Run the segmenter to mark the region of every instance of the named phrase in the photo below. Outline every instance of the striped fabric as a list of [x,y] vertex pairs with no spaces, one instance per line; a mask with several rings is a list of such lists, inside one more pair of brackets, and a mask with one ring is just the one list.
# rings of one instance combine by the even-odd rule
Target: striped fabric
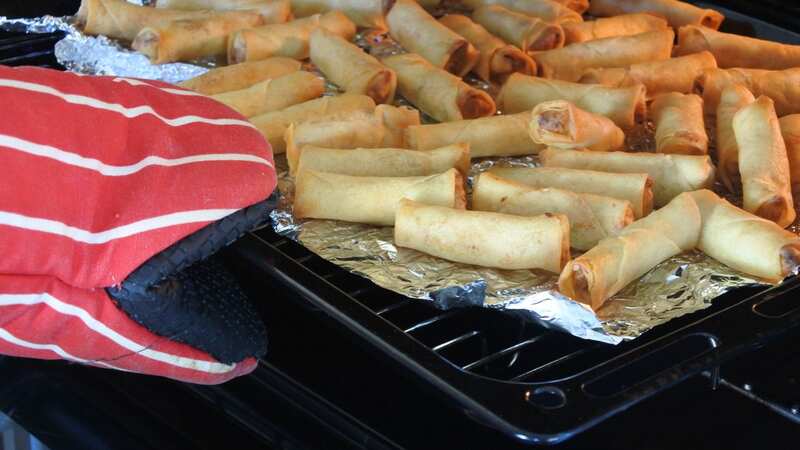
[[249,122],[225,106],[209,98],[159,82],[109,77],[92,77],[38,68],[0,68],[0,232],[0,353],[40,358],[61,358],[99,366],[155,374],[202,383],[218,383],[253,369],[254,360],[227,367],[191,347],[159,338],[133,322],[113,305],[102,288],[117,285],[143,262],[185,236],[240,209],[265,199],[275,187],[276,177],[269,146]]

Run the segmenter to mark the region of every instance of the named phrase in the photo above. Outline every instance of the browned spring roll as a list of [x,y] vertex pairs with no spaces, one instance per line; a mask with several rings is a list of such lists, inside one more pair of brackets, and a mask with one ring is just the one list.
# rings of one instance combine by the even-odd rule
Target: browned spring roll
[[638,13],[634,14],[628,14],[607,18],[602,18],[584,22],[562,23],[565,35],[565,44],[569,44],[616,36],[624,36],[633,35],[650,31],[664,29],[668,27],[667,21],[663,18],[650,14]]
[[391,56],[381,60],[385,65],[394,70],[398,77],[398,87],[400,92],[408,101],[438,121],[442,122],[490,116],[496,112],[496,107],[493,99],[486,92],[470,86],[454,75],[436,67],[418,55],[410,53]]
[[478,61],[472,70],[476,75],[485,81],[501,85],[511,73],[517,72],[529,75],[536,75],[536,66],[532,59],[520,49],[512,45],[507,44],[490,33],[484,28],[463,15],[451,14],[438,19],[441,23],[465,38],[479,51],[480,56]]
[[603,116],[586,111],[565,100],[554,100],[541,103],[533,109],[529,129],[531,137],[534,142],[552,147],[565,149],[584,148],[597,151],[605,151],[618,149],[623,147],[625,136],[622,130],[615,125],[613,121]]
[[580,14],[565,6],[558,2],[550,0],[462,0],[459,2],[474,10],[483,6],[494,5],[499,5],[516,12],[541,19],[545,21],[558,23],[571,22],[580,22],[583,20]]
[[312,61],[322,72],[327,78],[348,93],[366,95],[374,99],[376,103],[391,103],[394,99],[397,83],[396,74],[373,57],[345,39],[322,28],[318,28],[311,33],[310,44],[310,56]]
[[720,68],[752,68],[777,70],[800,66],[800,45],[791,45],[712,30],[704,27],[692,26],[684,26],[678,30],[678,44],[676,48],[676,56],[689,54],[707,50],[714,55]]
[[621,87],[642,84],[646,87],[648,97],[652,98],[661,93],[678,92],[686,94],[693,92],[695,80],[707,69],[716,68],[716,62],[712,54],[707,51],[665,60],[631,65],[627,68],[612,68],[590,69],[580,78],[579,83],[596,83],[611,87]]
[[555,214],[526,217],[489,212],[469,211],[429,205],[422,201],[401,200],[395,220],[394,241],[397,246],[409,248],[452,261],[507,270],[526,269],[540,269],[557,273],[569,258],[569,221],[564,215]]
[[596,311],[610,298],[630,283],[642,276],[655,266],[671,257],[692,249],[697,245],[702,225],[700,213],[696,203],[688,193],[684,193],[674,199],[664,207],[637,221],[628,226],[617,236],[602,240],[598,245],[582,255],[568,262],[558,280],[559,291],[573,299],[586,304]]
[[755,101],[754,95],[742,85],[733,85],[724,89],[716,112],[716,132],[717,172],[719,178],[730,191],[734,191],[734,187],[739,178],[738,146],[733,128],[733,117],[741,108]]
[[800,114],[793,114],[788,116],[780,117],[779,122],[782,136],[786,147],[790,170],[790,177],[792,188],[793,196],[800,195]]
[[713,9],[703,9],[683,1],[671,0],[592,0],[589,9],[589,14],[596,16],[613,16],[628,13],[651,13],[665,17],[671,26],[676,28],[685,25],[700,25],[717,30],[724,19],[724,15]]
[[180,86],[208,95],[243,89],[259,82],[289,74],[300,70],[301,62],[290,58],[280,57],[275,57],[262,60],[215,68],[197,77],[179,83]]
[[355,25],[341,12],[335,11],[319,15],[315,15],[283,24],[273,24],[251,29],[238,31],[230,35],[228,39],[228,63],[232,64],[263,59],[274,56],[284,56],[299,59],[306,59],[309,55],[309,41],[311,32],[316,28],[321,27],[348,40],[352,39],[356,30]]
[[290,0],[156,0],[156,8],[163,8],[181,10],[255,10],[259,12],[263,18],[265,24],[280,23],[288,21],[292,15]]
[[470,167],[469,144],[455,144],[426,151],[419,151],[396,148],[335,149],[306,145],[302,150],[298,165],[298,171],[310,170],[356,176],[386,176],[391,177],[422,176],[442,173],[452,168],[458,170],[462,176],[468,175]]
[[465,208],[466,203],[462,177],[457,170],[451,169],[444,173],[423,177],[361,177],[304,170],[298,174],[295,185],[295,194],[293,206],[294,216],[299,219],[305,218],[328,219],[379,225],[393,225],[395,221],[395,213],[401,199],[406,198],[449,208]]
[[664,29],[627,36],[610,37],[579,43],[575,43],[562,48],[538,53],[533,56],[541,76],[569,81],[577,81],[588,69],[599,68],[628,67],[633,64],[670,59],[672,50],[674,33],[671,29]]
[[703,155],[708,153],[708,137],[704,127],[702,98],[694,94],[684,94],[673,92],[657,96],[653,101],[650,109],[656,128],[656,150],[661,153],[672,153],[694,155]]
[[703,95],[706,114],[713,114],[719,102],[721,92],[725,87],[735,84],[742,84],[756,96],[763,95],[773,99],[777,113],[781,116],[800,112],[800,67],[786,70],[774,71],[755,69],[708,69],[696,80],[695,91]]
[[392,0],[291,0],[291,6],[294,13],[297,17],[303,17],[319,13],[337,10],[342,12],[359,27],[382,29],[386,29],[385,16],[392,4]]
[[529,53],[536,51],[555,49],[564,46],[564,36],[563,29],[558,24],[550,23],[538,18],[512,11],[502,6],[496,5],[490,5],[478,8],[472,14],[472,19],[484,27],[491,33]]
[[552,100],[567,100],[587,111],[607,117],[613,121],[623,130],[627,130],[639,123],[643,123],[646,115],[646,92],[644,86],[640,84],[621,88],[612,88],[601,85],[580,84],[556,80],[550,80],[518,74],[512,74],[503,86],[498,96],[498,106],[503,113],[515,113],[530,110],[540,103]]
[[788,159],[777,116],[771,99],[761,96],[756,101],[745,106],[734,115],[733,127],[738,147],[739,170],[743,187],[743,205],[744,209],[766,219],[771,220],[784,228],[791,224],[796,216],[792,195]]
[[217,94],[212,97],[230,107],[246,117],[251,117],[283,109],[321,96],[324,91],[324,80],[309,72],[299,71],[278,78],[262,81],[244,89]]
[[575,11],[579,14],[582,14],[588,10],[589,6],[589,0],[552,0],[567,7]]
[[468,41],[458,34],[440,23],[413,0],[398,0],[391,9],[387,17],[390,35],[407,51],[420,55],[434,66],[461,77],[471,70],[478,63],[479,53]]

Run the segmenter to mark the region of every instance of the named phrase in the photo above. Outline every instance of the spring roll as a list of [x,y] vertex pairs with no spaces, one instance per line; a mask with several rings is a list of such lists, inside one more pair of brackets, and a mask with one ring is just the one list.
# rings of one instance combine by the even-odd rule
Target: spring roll
[[240,11],[235,16],[231,14],[198,20],[180,20],[154,27],[145,27],[136,36],[132,43],[132,48],[147,56],[153,64],[158,64],[179,61],[189,61],[206,57],[224,59],[227,51],[226,42],[229,34],[238,30],[255,27],[263,24],[263,20],[257,11]]
[[683,1],[671,0],[592,0],[589,9],[589,14],[602,17],[631,13],[649,13],[665,17],[671,26],[676,28],[686,25],[698,25],[712,29],[718,29],[724,19],[724,15],[714,9],[703,9]]
[[626,226],[635,220],[632,206],[628,201],[589,194],[579,194],[566,190],[553,188],[535,189],[521,183],[501,178],[489,172],[481,174],[473,184],[472,209],[480,211],[491,211],[524,216],[534,216],[548,213],[563,214],[569,219],[571,247],[580,250],[589,250],[604,238],[616,235]]
[[738,148],[739,171],[742,180],[744,209],[766,219],[771,220],[783,228],[791,224],[796,216],[792,195],[788,157],[777,116],[771,99],[763,95],[734,114],[733,121],[733,128]]
[[702,98],[694,94],[684,94],[674,92],[658,95],[653,101],[650,109],[656,128],[656,152],[665,153],[696,155],[704,155],[708,153],[708,137],[706,133],[704,124]]
[[674,32],[670,29],[664,29],[627,36],[621,36],[604,38],[580,43],[575,43],[561,48],[538,53],[533,56],[538,68],[540,76],[574,82],[580,79],[586,70],[597,68],[604,68],[627,67],[633,64],[656,61],[662,61],[670,58],[673,44]]
[[767,281],[777,283],[796,270],[800,263],[800,238],[795,234],[785,230],[768,220],[759,217],[737,207],[708,190],[700,190],[688,194],[693,197],[697,204],[702,217],[702,229],[697,247],[708,255],[732,268]]
[[722,92],[716,114],[716,132],[717,172],[719,178],[730,192],[734,192],[734,186],[739,179],[738,147],[733,127],[733,116],[743,107],[755,101],[753,94],[742,85],[733,85],[725,88]]
[[735,84],[742,84],[756,96],[764,95],[773,99],[778,116],[782,116],[800,112],[800,68],[774,71],[755,69],[708,69],[696,80],[695,92],[703,95],[706,114],[713,114],[717,108],[722,90],[726,87]]
[[381,60],[385,65],[394,70],[398,78],[398,87],[401,95],[418,108],[440,122],[468,119],[490,116],[495,114],[496,108],[494,101],[490,95],[483,91],[468,85],[459,78],[445,71],[434,66],[419,55],[410,53],[391,56]]
[[554,167],[493,167],[488,172],[500,177],[520,183],[536,189],[552,188],[625,200],[632,205],[634,217],[638,219],[650,213],[653,207],[653,180],[645,173],[614,173]]
[[283,56],[301,60],[309,57],[309,41],[311,32],[317,28],[323,28],[348,40],[352,39],[356,31],[355,25],[342,12],[335,11],[296,20],[282,24],[267,25],[251,29],[238,31],[229,35],[227,52],[229,64],[233,64],[276,56]]
[[260,82],[244,89],[216,94],[211,97],[216,100],[227,105],[247,118],[283,109],[296,104],[305,102],[321,96],[324,91],[324,81],[316,75],[303,71],[298,71],[281,77]]
[[451,261],[506,270],[541,269],[557,274],[569,258],[569,221],[564,215],[552,214],[529,217],[478,211],[469,211],[442,207],[404,199],[397,210],[394,233],[394,241],[397,246],[413,249]]
[[472,14],[472,19],[492,33],[505,41],[518,47],[527,53],[538,51],[555,49],[564,46],[564,32],[560,25],[548,22],[538,18],[512,11],[502,6],[496,5],[478,7]]
[[306,218],[327,219],[378,225],[392,226],[395,221],[395,213],[401,199],[406,198],[427,204],[451,208],[465,209],[466,201],[463,179],[457,170],[451,169],[443,173],[425,177],[359,177],[306,170],[299,173],[296,179],[293,209],[294,216],[299,219]]
[[779,118],[779,123],[786,148],[790,171],[790,178],[792,186],[793,197],[800,194],[800,114],[793,114]]
[[533,109],[529,129],[532,140],[537,143],[556,148],[567,149],[585,148],[596,151],[606,151],[620,149],[624,146],[625,134],[609,118],[580,109],[570,102],[563,100],[554,100],[541,103]]
[[329,80],[336,84],[347,93],[367,95],[374,99],[376,103],[391,103],[394,99],[397,83],[396,74],[373,57],[345,39],[322,28],[318,28],[311,33],[310,44],[310,54],[311,60]]
[[576,11],[578,14],[582,14],[588,10],[589,6],[589,0],[552,0],[557,3],[561,4],[572,10]]
[[478,50],[463,37],[437,21],[417,3],[413,0],[397,0],[387,16],[387,21],[391,37],[395,40],[406,50],[419,55],[436,67],[461,77],[470,71],[477,63],[480,56]]
[[514,113],[530,110],[542,102],[554,100],[566,100],[587,111],[607,117],[624,130],[628,130],[645,121],[646,115],[646,91],[643,85],[639,84],[621,88],[611,88],[600,85],[581,84],[554,80],[550,80],[518,74],[512,74],[503,86],[498,95],[498,106],[505,114]]
[[469,144],[455,144],[427,151],[419,151],[396,148],[383,148],[333,149],[307,145],[303,147],[298,164],[298,171],[309,170],[355,176],[390,177],[423,176],[446,172],[453,167],[460,172],[462,176],[467,176],[470,169]]
[[688,25],[681,27],[678,31],[678,44],[676,48],[676,57],[706,50],[711,52],[715,57],[720,68],[750,68],[779,70],[800,66],[800,45],[792,45],[716,31],[708,28]]
[[418,150],[428,150],[444,146],[463,142],[470,144],[470,153],[473,158],[492,156],[512,156],[532,154],[538,153],[545,146],[533,142],[527,130],[531,115],[529,111],[516,114],[498,115],[476,119],[410,126],[405,131],[405,143],[408,147]]
[[650,14],[640,13],[635,13],[606,18],[602,18],[590,21],[566,23],[562,24],[565,35],[565,44],[579,43],[609,37],[634,35],[650,31],[666,29],[668,26],[667,22],[664,18]]
[[220,11],[235,10],[255,10],[259,12],[263,18],[265,24],[282,23],[287,22],[292,17],[291,5],[289,0],[157,0],[154,5],[158,8],[163,8],[181,10],[216,10]]
[[615,173],[647,173],[653,181],[653,200],[656,207],[662,206],[683,192],[712,187],[714,179],[714,166],[708,156],[646,153],[600,152],[546,149],[538,154],[543,166],[603,171]]
[[179,83],[179,86],[208,95],[243,89],[265,80],[281,77],[300,70],[301,62],[290,58],[280,57],[275,57],[262,60],[215,68],[201,75]]
[[479,52],[479,58],[472,70],[478,77],[490,83],[501,84],[506,80],[511,73],[519,72],[528,75],[536,75],[536,66],[532,59],[520,49],[512,45],[507,44],[490,33],[485,28],[462,15],[453,14],[439,18],[440,22],[469,41]]
[[621,231],[618,236],[602,240],[598,245],[582,255],[568,262],[558,280],[559,291],[573,299],[586,304],[596,311],[610,298],[630,283],[642,276],[655,266],[671,257],[692,249],[697,245],[702,226],[700,212],[696,203],[687,192],[675,198],[662,208],[631,224]]
[[249,118],[249,120],[267,140],[271,145],[273,153],[277,154],[286,152],[286,143],[283,136],[290,124],[318,120],[332,120],[338,118],[374,112],[376,105],[370,97],[359,95],[344,95],[331,97],[324,97],[294,105],[282,110],[264,114]]
[[635,64],[627,68],[614,68],[590,69],[580,78],[579,83],[594,83],[612,87],[621,87],[642,84],[646,87],[648,97],[652,98],[659,94],[673,92],[688,94],[693,92],[695,80],[707,69],[716,68],[716,62],[712,54],[706,50],[698,53],[654,62]]
[[334,11],[340,11],[344,14],[359,27],[386,30],[386,24],[385,16],[392,4],[392,0],[291,0],[291,4],[292,10],[297,17],[304,17],[319,13]]
[[535,17],[548,22],[560,23],[573,22],[582,22],[583,20],[580,14],[560,3],[556,1],[548,0],[461,0],[460,3],[473,10],[477,9],[484,6],[497,5],[505,7],[509,10],[530,16]]

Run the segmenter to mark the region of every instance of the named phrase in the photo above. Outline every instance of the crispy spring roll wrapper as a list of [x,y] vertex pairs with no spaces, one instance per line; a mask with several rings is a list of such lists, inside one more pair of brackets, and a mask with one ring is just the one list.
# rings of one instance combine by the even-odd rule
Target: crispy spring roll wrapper
[[463,37],[438,21],[413,0],[397,0],[387,15],[387,21],[390,34],[405,50],[419,55],[436,67],[461,77],[470,71],[477,63],[480,56],[479,51]]
[[291,0],[291,4],[292,10],[297,17],[303,17],[336,10],[342,12],[359,27],[386,30],[386,25],[385,16],[392,4],[392,0]]
[[382,176],[391,177],[422,176],[442,173],[454,167],[463,176],[469,175],[470,165],[469,144],[455,144],[426,151],[421,151],[393,148],[332,149],[307,145],[302,150],[299,160],[298,171],[309,170],[355,176]]
[[561,4],[575,11],[579,14],[582,14],[588,10],[589,6],[589,0],[552,0],[557,3]]
[[524,184],[535,189],[552,188],[625,200],[631,204],[635,218],[640,218],[650,213],[653,207],[653,180],[646,173],[614,173],[554,167],[494,167],[487,172],[502,178]]
[[515,12],[499,5],[488,5],[476,9],[472,14],[472,19],[485,28],[491,33],[529,53],[537,51],[556,49],[564,46],[564,32],[560,25],[521,13]]
[[773,99],[778,116],[782,116],[800,112],[800,68],[796,68],[777,71],[758,69],[708,69],[695,81],[695,92],[703,95],[706,114],[713,114],[717,108],[722,90],[730,85],[739,84],[743,85],[756,96],[764,95]]
[[733,116],[733,127],[738,148],[739,169],[743,190],[743,208],[761,217],[773,221],[784,228],[790,225],[796,217],[792,194],[788,157],[777,116],[771,99],[762,96],[741,109]]
[[283,76],[301,70],[301,62],[290,58],[280,57],[275,57],[262,60],[215,68],[201,75],[179,83],[180,86],[208,95],[212,95],[230,91],[244,89],[259,82]]
[[771,282],[778,282],[795,271],[800,264],[800,238],[795,234],[783,229],[771,221],[761,218],[735,206],[708,190],[700,190],[688,194],[693,197],[697,204],[702,217],[702,227],[698,247],[701,251],[732,268]]
[[653,118],[656,128],[655,138],[657,152],[664,153],[696,155],[704,155],[708,153],[708,138],[704,125],[702,97],[694,94],[684,94],[673,92],[656,96],[650,107],[650,113]]
[[501,40],[490,33],[480,25],[463,15],[451,14],[440,18],[439,22],[465,38],[479,51],[480,56],[472,71],[479,77],[485,81],[496,84],[502,84],[511,73],[519,72],[528,75],[536,75],[536,66],[532,59],[520,49]]
[[338,220],[368,224],[392,226],[395,222],[395,214],[401,199],[407,198],[430,205],[436,205],[448,208],[465,209],[466,200],[462,177],[457,170],[451,169],[444,173],[423,177],[361,177],[304,170],[296,177],[293,209],[294,217]]
[[238,31],[229,35],[227,52],[229,64],[263,59],[275,56],[283,56],[301,60],[309,57],[309,41],[311,32],[315,29],[320,27],[349,40],[355,35],[356,27],[345,15],[338,11],[334,11],[320,15],[315,15],[281,24],[267,25],[251,29]]
[[583,19],[579,13],[556,1],[548,0],[461,0],[460,3],[473,10],[475,10],[483,6],[496,5],[502,6],[512,11],[541,19],[548,22],[562,23],[569,22],[582,22]]
[[442,122],[491,116],[496,112],[496,106],[491,96],[483,91],[468,85],[456,76],[434,66],[419,55],[408,53],[388,57],[381,60],[385,65],[394,70],[398,78],[398,87],[401,95],[414,105],[438,121]]
[[642,84],[646,87],[648,97],[651,98],[661,93],[678,92],[686,94],[693,92],[695,81],[707,69],[716,68],[716,62],[712,54],[707,51],[665,60],[631,65],[627,68],[613,68],[591,69],[584,73],[580,79],[579,83],[594,83],[612,87],[621,87]]
[[800,114],[793,114],[788,116],[780,117],[779,122],[782,136],[786,147],[790,170],[790,176],[792,187],[793,196],[800,195]]
[[686,25],[699,25],[713,29],[718,29],[724,19],[724,15],[713,9],[703,9],[683,1],[671,0],[592,0],[589,9],[589,14],[602,17],[607,16],[614,16],[629,13],[649,13],[665,17],[671,26],[676,28]]
[[308,121],[321,120],[371,113],[375,110],[376,106],[373,100],[369,97],[361,95],[352,95],[346,94],[341,96],[324,97],[297,104],[281,110],[256,116],[248,119],[271,144],[273,153],[277,154],[286,152],[286,143],[283,136],[290,124]]
[[601,85],[583,84],[526,76],[521,74],[512,74],[503,86],[497,97],[498,106],[505,114],[521,112],[532,109],[542,102],[554,100],[566,100],[587,111],[607,117],[624,130],[627,130],[646,120],[646,90],[642,84],[619,88],[612,88]]
[[205,57],[224,59],[227,51],[226,44],[228,35],[238,30],[255,27],[263,24],[263,20],[257,11],[242,11],[235,14],[228,14],[207,19],[174,21],[157,27],[145,27],[136,36],[132,43],[132,48],[147,56],[152,63],[159,64],[178,61],[188,61]]
[[625,138],[624,132],[609,119],[601,115],[582,110],[570,102],[563,100],[554,100],[541,103],[534,108],[531,115],[529,130],[532,140],[537,143],[556,148],[566,149],[585,148],[596,151],[606,151],[619,149],[623,147]]
[[566,190],[551,188],[535,189],[521,183],[501,178],[491,173],[482,173],[473,185],[472,202],[472,209],[482,211],[491,211],[517,215],[534,216],[549,213],[566,215],[569,220],[571,247],[580,250],[588,250],[604,238],[615,235],[634,220],[633,207],[628,201],[589,194],[579,194]]
[[737,84],[725,88],[722,92],[716,112],[716,131],[717,173],[719,178],[730,191],[734,192],[734,186],[739,179],[738,146],[733,128],[733,116],[743,107],[755,101],[753,94],[743,86]]
[[515,114],[491,116],[477,119],[409,126],[405,131],[405,144],[409,147],[418,150],[428,150],[461,142],[470,144],[470,150],[472,158],[492,156],[510,156],[536,154],[545,147],[532,141],[528,131],[528,126],[531,115],[529,111]]
[[671,257],[692,249],[697,245],[702,226],[700,212],[696,203],[687,192],[675,198],[662,208],[626,227],[616,236],[602,240],[598,245],[582,255],[568,262],[558,280],[559,291],[573,299],[589,305],[595,311],[599,309],[605,301],[617,293],[630,283],[642,276],[655,266]]
[[562,23],[565,35],[565,44],[579,43],[602,38],[633,35],[650,31],[665,29],[668,27],[667,21],[661,17],[650,14],[642,13],[634,13],[582,22]]
[[672,50],[674,35],[673,29],[664,29],[627,36],[610,37],[584,42],[571,44],[561,48],[537,53],[532,55],[537,64],[540,76],[574,82],[579,80],[586,70],[597,68],[604,68],[627,67],[633,64],[666,60],[670,58]]
[[212,97],[230,107],[246,117],[251,117],[283,109],[296,104],[308,101],[321,96],[324,91],[324,81],[315,75],[304,71],[298,71],[278,78],[262,81],[244,89],[217,94]]
[[220,11],[235,10],[255,10],[259,12],[263,18],[265,24],[282,23],[289,21],[292,15],[290,0],[157,0],[155,6],[159,8],[182,10],[216,10]]
[[706,50],[711,52],[715,57],[720,68],[752,68],[776,70],[792,68],[800,65],[800,45],[791,45],[728,33],[719,32],[705,27],[689,25],[681,27],[678,31],[678,44],[676,48],[676,57]]
[[647,153],[601,152],[545,149],[538,156],[545,167],[561,167],[577,169],[602,171],[616,173],[647,173],[653,181],[653,199],[655,207],[662,206],[683,192],[712,187],[714,179],[714,167],[709,157],[705,156]]
[[569,258],[569,222],[565,215],[551,214],[529,217],[479,211],[470,211],[431,205],[405,199],[400,201],[395,221],[394,238],[396,246],[410,248],[451,261],[506,270],[541,269],[551,272],[558,273]]

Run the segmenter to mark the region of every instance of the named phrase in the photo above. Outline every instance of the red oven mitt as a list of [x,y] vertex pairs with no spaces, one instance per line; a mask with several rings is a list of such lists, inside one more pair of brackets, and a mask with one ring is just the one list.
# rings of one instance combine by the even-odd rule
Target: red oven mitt
[[[0,68],[0,256],[0,353],[42,359],[63,359],[102,367],[152,374],[198,383],[219,383],[254,370],[256,351],[229,351],[213,344],[225,339],[225,322],[247,322],[248,327],[229,326],[251,342],[259,340],[246,334],[264,335],[262,323],[252,325],[252,308],[232,312],[213,304],[214,296],[231,283],[208,282],[218,271],[195,264],[226,243],[219,236],[221,227],[228,233],[239,223],[255,224],[253,216],[265,216],[264,202],[277,185],[270,147],[253,126],[234,111],[206,97],[160,82],[108,77],[92,77],[38,68]],[[173,318],[176,311],[191,302],[207,316],[228,314],[221,320],[171,320],[151,331],[145,327],[161,316]],[[215,356],[199,349],[205,341]]]

